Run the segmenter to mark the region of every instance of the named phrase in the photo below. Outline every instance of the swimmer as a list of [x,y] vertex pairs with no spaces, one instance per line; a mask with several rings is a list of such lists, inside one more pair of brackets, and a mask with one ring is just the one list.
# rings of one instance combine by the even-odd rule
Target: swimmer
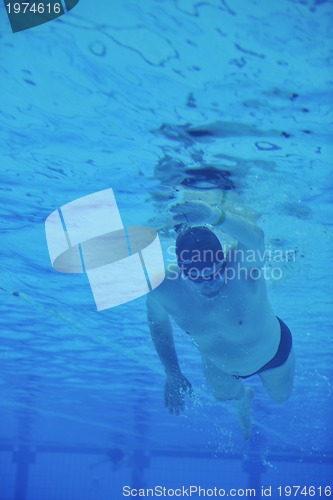
[[[295,362],[290,331],[286,324],[274,314],[268,301],[265,280],[262,271],[263,263],[260,257],[264,251],[264,233],[259,227],[237,215],[225,211],[219,207],[212,207],[201,201],[194,202],[180,203],[173,208],[174,219],[180,227],[176,241],[176,254],[178,264],[168,269],[163,283],[147,295],[148,320],[153,341],[166,373],[165,392],[165,404],[171,413],[179,414],[184,408],[186,394],[192,392],[191,384],[181,371],[174,343],[170,318],[172,317],[181,329],[190,335],[201,354],[204,374],[214,396],[219,401],[233,400],[244,437],[249,439],[251,428],[251,408],[254,391],[242,381],[257,374],[269,396],[279,403],[288,399],[292,391]],[[237,245],[225,251],[217,234],[220,230],[237,241]],[[244,258],[250,250],[252,259]]]

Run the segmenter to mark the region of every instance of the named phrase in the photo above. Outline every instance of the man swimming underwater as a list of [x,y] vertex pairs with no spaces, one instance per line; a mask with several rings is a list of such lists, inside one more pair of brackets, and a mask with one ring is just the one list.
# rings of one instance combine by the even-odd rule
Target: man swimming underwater
[[[169,316],[173,317],[178,326],[192,337],[202,356],[205,377],[216,399],[222,401],[233,400],[245,439],[250,436],[251,422],[250,413],[254,391],[241,380],[258,373],[266,391],[273,400],[280,402],[286,401],[291,394],[295,364],[290,329],[272,312],[267,296],[265,279],[262,272],[263,265],[261,257],[264,251],[264,235],[259,227],[218,207],[212,207],[200,201],[177,204],[173,210],[176,222],[185,222],[176,239],[176,251],[178,266],[168,269],[163,283],[149,294],[147,300],[148,319],[153,342],[166,372],[165,393],[165,404],[171,413],[179,414],[184,408],[185,393],[192,393],[191,384],[181,371],[175,349]],[[213,228],[227,234],[237,241],[237,247],[224,252],[222,245]],[[251,251],[251,259],[245,258]]]

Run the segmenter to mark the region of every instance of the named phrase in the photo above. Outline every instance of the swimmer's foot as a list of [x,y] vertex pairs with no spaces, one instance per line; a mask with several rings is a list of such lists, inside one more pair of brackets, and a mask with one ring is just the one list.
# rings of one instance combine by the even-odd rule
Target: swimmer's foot
[[237,412],[238,418],[241,428],[244,439],[248,440],[250,436],[252,427],[251,411],[252,407],[252,403],[254,395],[254,390],[250,387],[245,387],[244,395],[242,399],[234,401]]

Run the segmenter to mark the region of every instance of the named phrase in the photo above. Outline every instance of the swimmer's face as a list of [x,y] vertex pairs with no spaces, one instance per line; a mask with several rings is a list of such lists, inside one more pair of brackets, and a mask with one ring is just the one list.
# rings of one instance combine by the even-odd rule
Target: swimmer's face
[[202,295],[209,299],[213,299],[219,295],[225,283],[224,277],[225,263],[223,263],[220,269],[210,277],[202,277],[196,280],[188,280],[191,282],[193,289],[195,289]]
[[181,270],[185,276],[195,283],[200,284],[207,283],[207,287],[210,283],[213,287],[214,282],[223,280],[225,271],[225,261],[224,261],[217,264],[215,264],[211,267],[206,267],[199,271],[197,267],[190,267],[185,270],[181,268]]

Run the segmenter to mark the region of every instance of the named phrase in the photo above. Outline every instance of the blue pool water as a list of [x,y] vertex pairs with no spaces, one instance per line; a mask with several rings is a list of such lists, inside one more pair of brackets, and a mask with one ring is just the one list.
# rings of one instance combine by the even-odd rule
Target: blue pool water
[[[333,2],[310,0],[207,0],[162,0],[81,2],[73,10],[55,21],[15,34],[11,33],[4,8],[0,9],[1,45],[1,283],[0,500],[51,500],[122,499],[122,486],[173,488],[194,485],[210,488],[256,488],[273,486],[271,498],[279,498],[278,486],[316,486],[314,498],[324,498],[324,487],[332,483],[332,329],[331,325],[332,269],[332,39]],[[247,382],[256,390],[252,439],[244,443],[231,405],[215,402],[202,375],[200,356],[188,337],[174,325],[175,341],[182,369],[193,385],[195,395],[180,417],[169,415],[163,406],[163,372],[149,336],[144,297],[112,309],[97,312],[86,275],[60,274],[51,269],[43,224],[50,213],[72,200],[112,187],[125,225],[148,225],[158,229],[164,250],[173,243],[171,205],[192,195],[215,203],[222,198],[226,207],[245,213],[265,230],[267,249],[295,250],[296,260],[282,263],[283,279],[267,281],[272,308],[292,329],[297,362],[293,395],[287,403],[277,404],[268,399],[257,376]]]

